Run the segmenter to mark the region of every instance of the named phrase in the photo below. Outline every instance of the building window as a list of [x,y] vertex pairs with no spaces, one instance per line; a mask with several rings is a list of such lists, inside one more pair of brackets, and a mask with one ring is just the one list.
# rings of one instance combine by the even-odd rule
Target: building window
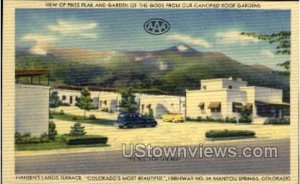
[[70,96],[70,104],[74,103],[73,102],[73,98],[74,97]]
[[230,86],[229,84],[228,89],[232,89],[233,88],[231,84]]
[[243,108],[243,104],[239,102],[233,102],[232,105],[232,112],[240,113],[241,112]]
[[211,108],[211,112],[221,112],[221,108]]
[[62,100],[66,100],[66,96],[64,94],[62,97]]
[[202,88],[204,90],[208,89],[207,88],[205,84]]

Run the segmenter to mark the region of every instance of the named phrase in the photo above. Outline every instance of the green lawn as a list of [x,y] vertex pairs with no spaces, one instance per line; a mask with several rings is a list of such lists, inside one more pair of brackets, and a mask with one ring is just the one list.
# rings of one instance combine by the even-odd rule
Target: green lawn
[[63,136],[58,136],[56,140],[57,141],[53,141],[45,143],[27,144],[15,144],[15,147],[16,151],[29,151],[46,150],[64,149],[73,148],[77,148],[94,147],[106,147],[110,145],[104,144],[94,144],[76,145],[66,145],[62,139]]
[[113,126],[114,120],[102,119],[98,118],[94,119],[88,119],[88,117],[84,118],[85,117],[76,115],[77,119],[78,120],[74,120],[73,117],[75,115],[64,113],[66,114],[54,113],[52,112],[54,120],[55,119],[57,119],[66,121],[70,121],[84,123],[100,125]]

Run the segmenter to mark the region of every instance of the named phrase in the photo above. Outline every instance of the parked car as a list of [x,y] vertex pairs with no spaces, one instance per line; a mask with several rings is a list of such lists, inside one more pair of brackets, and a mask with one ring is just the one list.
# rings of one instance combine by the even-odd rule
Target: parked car
[[178,122],[184,122],[184,118],[182,114],[180,113],[170,113],[166,114],[162,116],[162,120],[165,122],[175,122],[173,123]]
[[146,117],[138,113],[120,113],[118,117],[117,123],[115,125],[119,127],[120,128],[125,128],[142,127],[156,127],[157,125],[157,121],[152,117]]

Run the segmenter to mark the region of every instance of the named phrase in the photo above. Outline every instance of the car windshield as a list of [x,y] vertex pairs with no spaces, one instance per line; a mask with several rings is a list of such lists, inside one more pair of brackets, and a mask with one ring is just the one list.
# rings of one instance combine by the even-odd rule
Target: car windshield
[[127,116],[125,114],[121,114],[120,113],[119,118],[123,118]]
[[141,117],[139,118],[144,117],[140,114],[120,114],[119,117],[119,119],[131,119],[134,118],[132,119],[136,118]]

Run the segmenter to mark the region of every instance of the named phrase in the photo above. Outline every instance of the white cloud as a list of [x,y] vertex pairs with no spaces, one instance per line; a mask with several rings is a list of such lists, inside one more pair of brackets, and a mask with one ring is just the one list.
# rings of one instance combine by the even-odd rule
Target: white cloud
[[256,43],[260,41],[261,40],[255,39],[257,38],[250,37],[243,35],[241,35],[241,31],[228,31],[226,32],[219,32],[215,34],[215,36],[218,40],[217,41],[224,44],[237,44],[246,45],[252,43]]
[[173,34],[166,37],[170,40],[175,40],[183,42],[187,44],[195,45],[197,46],[201,46],[205,48],[210,48],[211,46],[211,44],[205,40],[201,38],[197,37],[192,37],[188,35],[180,34]]
[[40,35],[32,34],[28,34],[26,35],[22,38],[24,41],[28,41],[41,42],[53,42],[57,39],[55,37],[51,36]]
[[22,36],[22,40],[26,41],[30,41],[35,43],[35,45],[34,45],[30,48],[30,52],[33,54],[46,55],[47,53],[47,52],[51,46],[52,43],[55,42],[56,38],[52,36],[39,35],[33,34],[28,34],[23,37]]
[[262,51],[261,49],[260,55],[270,58],[274,58],[275,56],[275,55],[271,50],[263,49]]
[[92,32],[89,31],[91,31],[97,27],[97,23],[91,23],[73,22],[60,20],[55,24],[49,25],[48,28],[49,30],[57,32],[65,36],[69,35],[70,36],[79,36],[85,38],[97,38],[97,34]]

